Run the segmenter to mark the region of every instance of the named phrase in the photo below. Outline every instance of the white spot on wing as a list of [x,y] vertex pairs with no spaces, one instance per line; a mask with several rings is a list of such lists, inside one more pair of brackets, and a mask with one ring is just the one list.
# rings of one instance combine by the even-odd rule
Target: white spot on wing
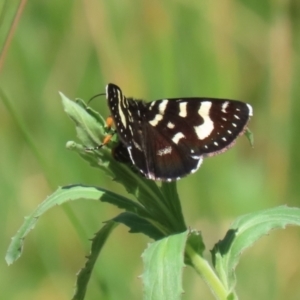
[[176,125],[170,122],[168,122],[167,127],[171,129],[173,129],[175,126]]
[[122,98],[119,90],[117,90],[118,96],[118,110],[121,120],[122,123],[125,128],[127,127],[127,125],[126,118],[122,109],[122,108],[121,102],[123,102],[123,98]]
[[229,104],[229,102],[227,101],[222,104],[222,109],[220,110],[224,113],[227,113],[226,110]]
[[[150,121],[149,120],[150,125],[154,126],[155,127],[158,123],[160,121],[163,119],[163,115],[167,106],[168,102],[168,100],[166,99],[164,100],[162,100],[158,107],[158,109],[159,113],[155,115],[154,119]],[[155,103],[155,101],[153,101],[150,106],[150,107],[154,105]]]
[[133,143],[136,148],[141,151],[142,151],[142,150],[139,144],[134,140],[133,139]]
[[191,170],[191,173],[195,173],[199,168],[203,160],[203,159],[204,158],[200,157],[197,165],[196,168]]
[[155,101],[153,101],[152,103],[151,101],[150,108],[151,110],[154,105],[155,105]]
[[247,104],[246,104],[249,110],[249,116],[253,116],[253,109],[251,105]]
[[160,178],[155,178],[154,174],[150,172],[146,174],[145,172],[145,176],[149,179],[154,180],[158,179],[156,180],[160,180]]
[[149,121],[150,124],[155,127],[158,123],[160,121],[164,118],[163,117],[161,114],[156,114],[153,120]]
[[127,147],[128,152],[131,160],[133,164],[135,163],[132,157],[131,148],[133,147]]
[[182,117],[186,117],[187,115],[187,102],[183,102],[179,104],[179,116]]
[[170,146],[168,147],[166,147],[161,149],[157,151],[157,155],[162,156],[168,154],[170,154],[172,151],[172,147]]
[[162,100],[162,101],[159,105],[158,109],[161,114],[163,115],[165,111],[167,105],[169,101],[170,100],[164,99],[166,100]]
[[176,133],[172,139],[172,140],[175,144],[179,144],[178,143],[180,139],[186,137],[182,134],[184,133],[179,132],[177,133]]
[[214,128],[213,122],[212,121],[209,116],[210,109],[212,104],[211,102],[205,101],[206,102],[202,102],[200,107],[198,111],[198,114],[203,118],[204,122],[204,123],[198,126],[194,126],[196,134],[197,134],[198,138],[202,140],[209,136],[213,130]]
[[131,124],[129,124],[129,130],[131,131],[131,135],[133,135],[133,132]]

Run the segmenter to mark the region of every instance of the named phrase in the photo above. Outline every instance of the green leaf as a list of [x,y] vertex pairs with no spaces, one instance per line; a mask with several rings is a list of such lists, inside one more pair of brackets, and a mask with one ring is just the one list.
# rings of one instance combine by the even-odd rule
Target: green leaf
[[132,200],[120,195],[107,190],[102,188],[96,187],[98,190],[104,192],[104,194],[100,197],[101,202],[106,202],[114,205],[121,209],[135,213],[136,213],[142,216],[149,217],[149,215],[147,211],[138,203]]
[[27,235],[35,226],[40,216],[53,207],[57,205],[60,205],[69,201],[74,200],[85,198],[95,200],[99,200],[112,203],[117,203],[123,208],[129,211],[136,212],[142,211],[143,213],[143,208],[137,203],[131,200],[109,191],[97,187],[80,185],[71,185],[69,186],[61,187],[40,204],[33,213],[26,217],[24,222],[14,237],[13,237],[8,249],[6,256],[6,260],[8,264],[10,264],[20,257],[22,251],[23,241]]
[[212,250],[213,262],[219,277],[229,292],[233,291],[236,281],[235,269],[239,261],[240,256],[243,251],[264,235],[268,234],[272,229],[284,228],[288,225],[300,225],[300,208],[292,208],[285,206],[280,206],[274,208],[245,215],[238,218],[231,226],[224,239],[218,242]]
[[[91,116],[103,127],[107,126],[106,125],[106,123],[104,119],[100,114],[100,113],[94,110],[87,105],[84,101],[83,99],[78,98],[74,101],[76,101],[76,105],[77,104],[80,106]],[[65,95],[64,97],[66,98]]]
[[132,233],[143,233],[151,238],[155,240],[158,240],[164,237],[164,234],[160,231],[150,222],[146,219],[139,216],[133,213],[127,212],[125,212],[120,214],[112,220],[116,221],[114,222],[118,222],[123,224],[130,228],[129,232]]
[[250,144],[253,149],[254,145],[254,136],[252,132],[251,132],[249,128],[246,128],[245,133],[244,133],[246,137],[250,143]]
[[188,235],[188,231],[167,237],[151,244],[149,246],[143,253],[144,271],[142,277],[144,285],[144,299],[147,300],[168,299],[177,300],[181,299],[181,295],[183,291],[182,286],[182,269],[184,266],[184,251]]
[[74,295],[72,300],[83,300],[85,296],[88,283],[93,269],[97,259],[107,239],[111,233],[114,228],[118,225],[118,222],[114,222],[113,220],[110,220],[97,232],[95,236],[92,240],[91,252],[89,256],[87,256],[87,261],[84,267],[79,272],[77,276],[76,286]]
[[65,111],[71,119],[75,122],[77,134],[80,140],[83,142],[84,146],[90,146],[92,147],[101,144],[102,139],[105,134],[104,126],[105,122],[103,119],[101,123],[99,123],[99,119],[97,119],[93,116],[80,105],[75,102],[70,100],[65,96],[61,93],[60,93]]

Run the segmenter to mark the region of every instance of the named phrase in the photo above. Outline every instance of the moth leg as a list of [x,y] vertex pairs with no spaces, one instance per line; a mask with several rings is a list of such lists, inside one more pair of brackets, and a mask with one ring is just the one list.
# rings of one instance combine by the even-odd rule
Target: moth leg
[[[85,148],[86,151],[90,151],[97,150],[101,149],[104,145],[108,144],[110,140],[111,140],[113,136],[116,132],[116,130],[112,130],[114,131],[110,134],[109,134],[106,136],[101,144],[91,148]],[[110,115],[106,120],[106,127],[110,130],[113,125],[113,119]]]

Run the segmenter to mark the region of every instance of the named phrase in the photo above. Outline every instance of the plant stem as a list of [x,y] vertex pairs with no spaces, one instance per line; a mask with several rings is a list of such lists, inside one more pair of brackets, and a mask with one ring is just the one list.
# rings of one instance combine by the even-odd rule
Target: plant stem
[[228,295],[228,293],[220,280],[214,272],[208,262],[201,256],[188,244],[186,246],[186,252],[190,259],[195,269],[206,283],[207,284],[217,300],[226,300]]

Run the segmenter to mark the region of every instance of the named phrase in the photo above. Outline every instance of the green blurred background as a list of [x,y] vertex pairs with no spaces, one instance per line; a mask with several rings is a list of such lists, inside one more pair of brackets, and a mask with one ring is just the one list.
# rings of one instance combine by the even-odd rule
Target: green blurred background
[[[0,222],[1,226],[0,269],[0,287],[1,299],[71,299],[76,273],[84,263],[89,250],[89,240],[105,220],[115,216],[120,210],[107,204],[83,200],[53,209],[41,218],[26,240],[23,256],[9,268],[4,261],[4,256],[11,238],[22,223],[24,216],[32,212],[39,203],[59,186],[74,183],[94,184],[125,194],[122,188],[91,167],[76,154],[65,149],[67,140],[76,140],[74,126],[63,111],[58,90],[73,99],[79,97],[87,100],[94,95],[104,91],[108,81],[118,84],[126,95],[152,100],[161,98],[184,96],[206,96],[239,99],[251,104],[255,110],[250,126],[255,136],[255,148],[251,148],[246,138],[240,138],[234,148],[222,155],[206,160],[198,172],[177,182],[187,225],[202,231],[209,250],[224,236],[229,225],[239,215],[279,205],[299,206],[300,147],[300,0],[170,1],[165,0],[139,1],[126,0],[46,1],[16,1],[0,0],[0,50],[0,88],[2,92],[0,104],[0,167]],[[295,227],[282,231],[277,231],[264,238],[244,253],[237,270],[238,282],[237,289],[241,299],[300,299],[300,231]],[[98,262],[90,283],[86,299],[142,299],[142,284],[138,277],[142,272],[141,253],[150,240],[140,235],[127,234],[127,228],[119,227],[110,238]],[[206,287],[190,267],[184,270],[184,299],[213,299]],[[104,98],[99,98],[91,104],[106,117],[109,112]],[[20,3],[24,5],[12,36],[13,24]]]

